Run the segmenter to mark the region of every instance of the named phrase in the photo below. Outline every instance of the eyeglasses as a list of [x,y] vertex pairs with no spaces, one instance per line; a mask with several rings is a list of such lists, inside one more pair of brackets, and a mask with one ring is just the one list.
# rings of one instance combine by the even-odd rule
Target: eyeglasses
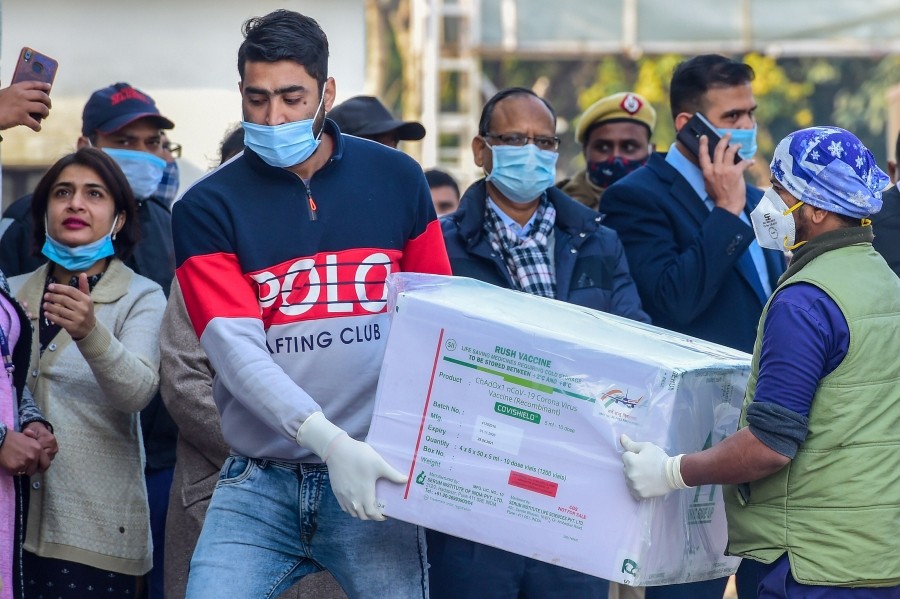
[[531,137],[518,133],[498,134],[486,133],[482,136],[486,138],[498,140],[499,145],[516,146],[520,147],[524,146],[528,143],[534,143],[539,149],[549,151],[555,151],[559,148],[560,141],[560,137],[540,136]]
[[171,153],[174,158],[180,158],[182,153],[182,145],[179,143],[166,141],[163,145],[163,149]]

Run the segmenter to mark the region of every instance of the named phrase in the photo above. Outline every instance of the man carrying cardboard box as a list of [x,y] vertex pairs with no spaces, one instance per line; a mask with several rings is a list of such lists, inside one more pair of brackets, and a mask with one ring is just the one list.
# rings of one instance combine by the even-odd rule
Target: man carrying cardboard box
[[385,299],[387,274],[399,271],[449,275],[449,266],[424,174],[418,164],[400,152],[343,134],[326,115],[335,100],[335,80],[328,76],[328,39],[318,23],[305,15],[283,9],[246,21],[238,56],[245,150],[197,183],[175,204],[173,219],[178,282],[190,320],[216,374],[213,389],[224,439],[233,452],[223,467],[193,555],[186,594],[187,598],[276,596],[305,575],[327,568],[351,597],[427,598],[428,594],[423,531],[412,525],[384,518],[376,502],[375,483],[381,477],[398,483],[407,480],[363,441],[371,423],[376,387],[390,323]]
[[[882,208],[882,191],[889,182],[872,155],[853,134],[835,127],[817,127],[794,132],[779,143],[772,162],[772,185],[752,215],[755,236],[762,246],[777,249],[795,247],[793,258],[760,319],[739,431],[718,444],[698,453],[670,457],[654,444],[622,438],[626,479],[634,497],[644,499],[703,484],[728,484],[725,495],[729,534],[728,552],[763,564],[758,597],[887,598],[900,594],[900,564],[896,545],[900,534],[900,488],[895,481],[900,464],[900,368],[894,358],[900,351],[900,281],[873,247],[869,216]],[[702,168],[710,167],[702,140]]]

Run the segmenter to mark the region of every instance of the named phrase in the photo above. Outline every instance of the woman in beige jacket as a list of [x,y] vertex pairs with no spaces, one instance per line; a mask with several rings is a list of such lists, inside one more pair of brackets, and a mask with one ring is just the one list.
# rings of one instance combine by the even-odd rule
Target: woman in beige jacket
[[53,421],[61,451],[51,470],[30,478],[23,581],[27,598],[52,589],[53,597],[134,596],[136,578],[151,569],[151,546],[146,488],[143,475],[144,458],[138,413],[155,394],[159,380],[158,334],[166,299],[158,285],[136,274],[122,263],[136,241],[137,223],[135,201],[123,173],[106,153],[88,147],[57,161],[37,185],[32,202],[36,244],[50,261],[35,272],[10,279],[16,298],[32,307],[34,340],[27,384],[47,419]]

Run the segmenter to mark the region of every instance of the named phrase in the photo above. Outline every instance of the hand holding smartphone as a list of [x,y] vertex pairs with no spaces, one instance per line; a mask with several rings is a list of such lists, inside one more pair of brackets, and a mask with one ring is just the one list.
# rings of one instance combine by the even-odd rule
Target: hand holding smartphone
[[[25,46],[21,51],[17,61],[10,86],[0,91],[0,115],[0,128],[6,128],[18,125],[26,125],[36,130],[40,130],[40,120],[47,115],[50,107],[49,92],[57,72],[58,62],[54,59]],[[16,85],[27,82],[38,82],[44,85]]]
[[[700,148],[700,137],[706,134],[708,142],[707,148],[711,162],[714,162],[715,150],[718,142],[722,139],[715,127],[702,113],[696,112],[691,118],[678,132],[676,137],[694,156],[699,158]],[[734,164],[740,163],[742,159],[738,153],[734,154]]]

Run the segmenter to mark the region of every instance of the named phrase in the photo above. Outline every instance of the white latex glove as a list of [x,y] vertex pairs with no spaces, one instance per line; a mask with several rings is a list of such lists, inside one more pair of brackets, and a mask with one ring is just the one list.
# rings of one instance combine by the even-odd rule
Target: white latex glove
[[298,431],[297,442],[317,454],[328,467],[331,486],[342,510],[354,517],[364,520],[386,520],[377,506],[375,491],[375,482],[382,477],[396,483],[406,483],[408,478],[389,465],[369,444],[352,439],[347,433],[329,421],[322,412],[316,412],[305,421]]
[[670,457],[658,446],[649,442],[636,442],[623,434],[619,439],[625,451],[622,455],[626,482],[630,492],[637,499],[645,499],[664,495],[674,490],[690,488],[684,482],[680,470],[681,460],[684,454],[680,454],[674,457]]

